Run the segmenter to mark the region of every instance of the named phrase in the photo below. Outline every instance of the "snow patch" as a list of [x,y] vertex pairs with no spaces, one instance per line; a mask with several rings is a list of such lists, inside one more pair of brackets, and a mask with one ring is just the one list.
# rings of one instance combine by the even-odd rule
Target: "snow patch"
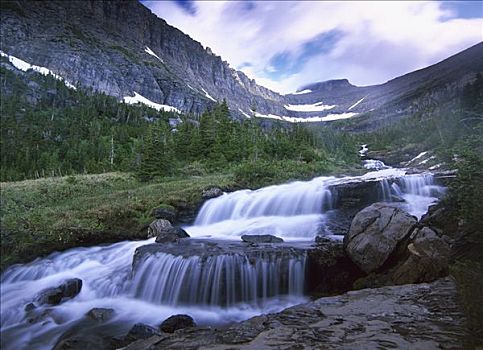
[[293,94],[291,95],[298,95],[303,94],[310,93],[313,91],[309,89],[306,89],[298,92],[291,93]]
[[201,89],[204,93],[206,97],[215,102],[217,102],[217,100],[213,98],[213,97],[209,95],[207,91],[202,88]]
[[23,71],[27,71],[31,69],[41,74],[46,76],[51,75],[56,79],[63,82],[69,88],[76,90],[76,87],[72,84],[68,82],[61,76],[54,73],[50,70],[48,68],[29,64],[29,63],[22,60],[16,57],[9,55],[4,52],[0,50],[0,57],[7,57],[10,63],[16,68]]
[[124,103],[129,104],[134,104],[141,103],[157,110],[158,111],[162,110],[170,112],[174,112],[181,113],[177,108],[167,105],[159,104],[152,101],[144,97],[136,92],[134,92],[134,96],[125,96],[123,99]]
[[322,117],[307,117],[309,118],[293,117],[281,116],[270,114],[262,114],[257,112],[254,117],[263,118],[274,119],[288,122],[293,123],[316,122],[320,122],[331,121],[350,118],[358,114],[359,113],[352,113],[332,114]]
[[155,53],[147,46],[145,48],[145,52],[155,57],[163,63],[165,62]]
[[442,165],[442,163],[438,163],[440,164],[437,164],[428,168],[430,170],[434,170],[440,168]]
[[239,108],[238,109],[243,115],[249,119],[251,119],[251,116]]
[[290,105],[284,105],[285,109],[293,111],[302,112],[314,112],[328,110],[333,108],[337,106],[335,105],[324,105],[322,101],[314,104]]
[[232,72],[232,74],[233,78],[243,87],[244,87],[243,83],[240,78],[238,74],[234,69]]
[[350,107],[349,108],[348,110],[350,110],[354,108],[362,102],[365,98],[364,96],[363,98],[358,101],[355,103]]
[[432,156],[418,163],[419,165],[426,164],[428,161],[437,158],[434,156]]
[[424,156],[429,152],[427,151],[423,151],[425,152],[422,152],[408,162],[409,163],[411,163]]

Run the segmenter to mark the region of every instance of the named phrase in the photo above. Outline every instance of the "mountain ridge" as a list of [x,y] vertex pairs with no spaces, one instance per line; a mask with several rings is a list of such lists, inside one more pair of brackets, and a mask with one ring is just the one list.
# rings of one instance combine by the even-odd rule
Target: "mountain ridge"
[[24,0],[14,2],[2,2],[1,25],[1,51],[33,64],[46,67],[66,80],[129,101],[147,99],[153,104],[190,114],[199,115],[215,103],[226,99],[233,116],[241,120],[252,116],[292,122],[349,119],[352,126],[350,130],[364,130],[377,127],[383,122],[390,122],[424,109],[453,100],[465,84],[475,79],[477,73],[483,72],[483,42],[436,64],[398,77],[383,84],[360,87],[352,85],[346,78],[306,84],[297,93],[283,95],[259,85],[243,73],[230,67],[228,63],[198,42],[157,16],[136,0],[68,2],[56,0],[41,2]]

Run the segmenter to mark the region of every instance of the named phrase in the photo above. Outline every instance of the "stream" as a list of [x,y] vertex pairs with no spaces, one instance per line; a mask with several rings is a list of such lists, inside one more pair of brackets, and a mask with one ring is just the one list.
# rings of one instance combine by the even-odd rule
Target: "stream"
[[[287,307],[306,301],[305,286],[306,247],[311,245],[316,236],[322,235],[335,239],[343,239],[327,229],[327,214],[337,210],[339,200],[332,189],[336,186],[377,181],[377,200],[395,202],[419,219],[443,193],[444,188],[435,184],[431,173],[407,175],[405,169],[384,168],[360,176],[336,177],[321,177],[253,190],[243,190],[225,194],[204,203],[192,225],[184,228],[192,238],[188,238],[189,249],[183,251],[183,245],[172,247],[180,252],[147,254],[132,262],[137,248],[153,246],[154,238],[143,241],[129,241],[108,245],[73,249],[55,253],[27,264],[11,266],[1,276],[1,349],[51,349],[66,331],[83,325],[86,313],[93,308],[111,308],[115,310],[114,317],[98,326],[111,336],[120,336],[127,333],[134,324],[141,322],[155,327],[172,314],[190,314],[198,325],[223,325],[247,319],[256,315],[277,312]],[[37,296],[44,289],[57,286],[70,278],[79,278],[83,282],[81,291],[77,296],[58,305],[37,305]],[[270,234],[283,238],[284,242],[275,248],[275,244],[265,244],[249,252],[239,238],[244,235]],[[33,311],[25,312],[25,306],[33,302],[37,306]],[[219,243],[223,250],[213,246]]]

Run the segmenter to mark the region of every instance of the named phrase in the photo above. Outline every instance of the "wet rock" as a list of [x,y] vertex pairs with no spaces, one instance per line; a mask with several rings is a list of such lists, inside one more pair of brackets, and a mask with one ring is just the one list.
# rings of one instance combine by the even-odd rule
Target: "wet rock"
[[282,243],[283,239],[270,234],[267,234],[263,235],[242,235],[241,238],[242,241],[248,243]]
[[210,199],[218,197],[222,195],[223,195],[223,191],[221,188],[217,187],[211,187],[204,190],[203,190],[202,194],[202,198],[206,200],[206,199]]
[[190,237],[186,231],[181,228],[175,227],[171,227],[158,234],[155,241],[157,243],[162,243],[175,242],[181,239]]
[[376,203],[358,212],[353,221],[348,234],[344,239],[344,247],[346,252],[353,262],[357,264],[361,269],[367,273],[374,272],[382,267],[391,254],[395,253],[396,249],[410,234],[417,223],[416,218],[402,210],[386,203]]
[[91,319],[98,322],[104,322],[110,319],[115,315],[115,311],[113,309],[109,308],[93,308],[86,313],[86,316]]
[[258,316],[226,328],[210,329],[191,328],[180,330],[162,339],[157,338],[150,344],[150,349],[196,349],[200,348],[235,349],[243,348],[250,349],[262,348],[267,349],[364,349],[391,348],[414,349],[463,348],[463,342],[466,336],[463,313],[458,305],[457,292],[454,281],[448,278],[428,284],[406,285],[356,291],[333,297],[322,298],[312,302],[295,306],[274,314]]
[[35,304],[31,303],[27,304],[26,304],[24,308],[25,312],[27,312],[27,313],[35,309],[36,308]]
[[89,349],[104,350],[112,349],[112,341],[109,337],[94,333],[91,334],[87,333],[77,335],[73,335],[64,339],[61,339],[55,346],[52,350],[85,350]]
[[74,297],[81,291],[82,287],[82,280],[77,278],[73,278],[75,279],[70,279],[65,282],[61,285],[58,287],[62,290],[63,294],[63,297],[68,298],[72,298]]
[[156,219],[162,219],[167,220],[171,222],[173,222],[176,218],[177,213],[175,208],[164,206],[166,207],[161,207],[153,209],[152,214]]
[[76,296],[81,290],[82,286],[82,280],[75,278],[74,279],[70,279],[58,286],[58,287],[46,289],[39,293],[37,301],[41,304],[59,305],[64,298],[72,298]]
[[171,222],[165,219],[159,219],[155,220],[149,225],[147,238],[150,238],[155,237],[167,230],[173,228]]
[[126,338],[135,340],[142,339],[146,339],[153,336],[158,335],[160,335],[159,331],[155,328],[145,324],[141,323],[136,323],[131,329],[127,335]]
[[174,315],[170,317],[161,323],[160,328],[159,326],[160,331],[168,333],[172,333],[180,329],[182,329],[192,327],[196,327],[196,324],[191,316],[187,315],[183,315],[181,314],[179,315]]
[[414,231],[412,241],[408,246],[409,256],[406,261],[395,269],[392,280],[396,284],[404,284],[426,282],[430,282],[435,280],[448,274],[448,267],[450,255],[450,246],[432,230],[426,227]]
[[45,304],[56,305],[60,304],[61,300],[62,300],[63,294],[62,290],[59,288],[50,288],[43,290],[40,294],[37,301],[41,304]]

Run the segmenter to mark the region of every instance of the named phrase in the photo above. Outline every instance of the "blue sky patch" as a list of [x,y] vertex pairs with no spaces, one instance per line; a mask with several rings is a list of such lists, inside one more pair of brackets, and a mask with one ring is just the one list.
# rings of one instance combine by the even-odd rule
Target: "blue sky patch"
[[275,54],[269,61],[269,66],[265,68],[264,74],[271,79],[279,79],[296,73],[302,70],[307,61],[312,57],[321,54],[329,53],[336,44],[342,37],[344,35],[340,30],[332,30],[320,34],[308,41],[302,44],[300,51],[297,53],[286,51]]
[[455,18],[483,18],[483,1],[441,1],[441,8],[451,10],[455,12]]

